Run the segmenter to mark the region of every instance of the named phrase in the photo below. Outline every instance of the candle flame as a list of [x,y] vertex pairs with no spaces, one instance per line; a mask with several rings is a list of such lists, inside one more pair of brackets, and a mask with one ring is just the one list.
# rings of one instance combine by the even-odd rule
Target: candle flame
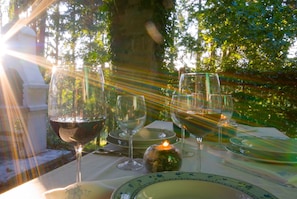
[[221,120],[226,120],[227,118],[225,115],[221,114]]
[[169,146],[169,142],[166,140],[165,140],[162,145],[165,147]]

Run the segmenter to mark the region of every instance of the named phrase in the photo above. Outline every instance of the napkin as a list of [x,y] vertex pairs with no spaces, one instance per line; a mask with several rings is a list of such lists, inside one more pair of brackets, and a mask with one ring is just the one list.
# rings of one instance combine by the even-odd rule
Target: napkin
[[297,166],[292,164],[293,165],[276,164],[272,164],[259,162],[246,160],[242,159],[234,159],[227,157],[225,157],[223,161],[224,164],[233,168],[241,170],[268,180],[285,186],[292,187],[297,187]]
[[110,198],[113,191],[118,187],[129,180],[133,178],[132,176],[127,176],[125,177],[118,178],[114,179],[97,181],[88,181],[79,183],[75,183],[63,188],[59,188],[50,190],[44,193],[45,198],[48,199],[99,199],[97,198],[104,199],[108,199]]

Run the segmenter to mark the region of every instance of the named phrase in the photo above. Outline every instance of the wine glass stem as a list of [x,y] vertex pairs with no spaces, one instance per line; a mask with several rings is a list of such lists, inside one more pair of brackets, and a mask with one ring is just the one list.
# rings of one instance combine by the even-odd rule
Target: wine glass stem
[[76,167],[77,165],[76,172],[76,182],[78,183],[82,181],[81,172],[81,164],[82,148],[83,148],[81,144],[80,144],[76,146],[75,145],[76,159],[77,164]]
[[182,153],[184,149],[185,135],[185,130],[182,126],[181,129],[181,149]]
[[220,147],[222,144],[222,124],[219,124],[218,127],[218,141]]
[[199,173],[201,172],[202,163],[201,152],[201,148],[202,138],[198,137],[197,139],[196,137],[197,145],[197,168],[196,168]]
[[129,137],[129,156],[131,162],[133,159],[133,136],[132,132],[128,131]]

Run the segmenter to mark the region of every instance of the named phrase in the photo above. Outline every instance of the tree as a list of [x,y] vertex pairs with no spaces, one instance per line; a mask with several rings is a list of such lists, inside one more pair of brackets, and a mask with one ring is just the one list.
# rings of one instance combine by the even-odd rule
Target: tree
[[[265,71],[282,67],[287,59],[288,51],[290,47],[296,38],[297,13],[296,4],[292,1],[266,0],[253,1],[229,0],[202,0],[193,4],[186,4],[187,8],[183,7],[183,12],[188,11],[188,16],[183,21],[186,25],[179,25],[185,28],[189,28],[189,24],[197,22],[197,35],[183,34],[179,35],[182,45],[186,46],[189,52],[197,52],[197,66],[199,70],[208,70],[213,71],[218,70],[228,70],[238,68],[253,69]],[[207,55],[202,58],[202,54]]]
[[83,64],[91,66],[94,65],[102,65],[109,60],[108,47],[108,14],[104,5],[101,5],[102,2],[97,0],[84,1],[64,0],[53,7],[47,20],[48,22],[48,33],[49,37],[48,42],[48,52],[47,56],[51,59],[54,59],[56,64],[75,65]]

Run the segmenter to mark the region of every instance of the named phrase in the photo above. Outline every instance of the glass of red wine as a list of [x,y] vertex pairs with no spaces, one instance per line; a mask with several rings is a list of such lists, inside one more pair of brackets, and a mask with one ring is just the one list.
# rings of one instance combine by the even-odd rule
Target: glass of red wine
[[222,106],[220,91],[220,84],[218,75],[215,73],[185,73],[181,75],[179,83],[179,89],[180,99],[183,99],[181,105],[182,107],[178,113],[179,120],[185,129],[190,133],[195,136],[198,146],[197,160],[198,158],[197,171],[200,172],[201,170],[201,148],[202,138],[206,135],[212,133],[217,133],[218,129],[218,124],[220,120],[221,116],[221,104]]
[[77,169],[76,182],[78,183],[82,181],[81,172],[81,158],[83,146],[99,135],[101,130],[103,129],[106,117],[106,109],[104,91],[104,80],[103,73],[100,67],[66,68],[57,67],[53,69],[51,80],[49,85],[48,106],[48,115],[50,124],[52,129],[58,136],[62,140],[74,146],[76,154],[77,164]]

